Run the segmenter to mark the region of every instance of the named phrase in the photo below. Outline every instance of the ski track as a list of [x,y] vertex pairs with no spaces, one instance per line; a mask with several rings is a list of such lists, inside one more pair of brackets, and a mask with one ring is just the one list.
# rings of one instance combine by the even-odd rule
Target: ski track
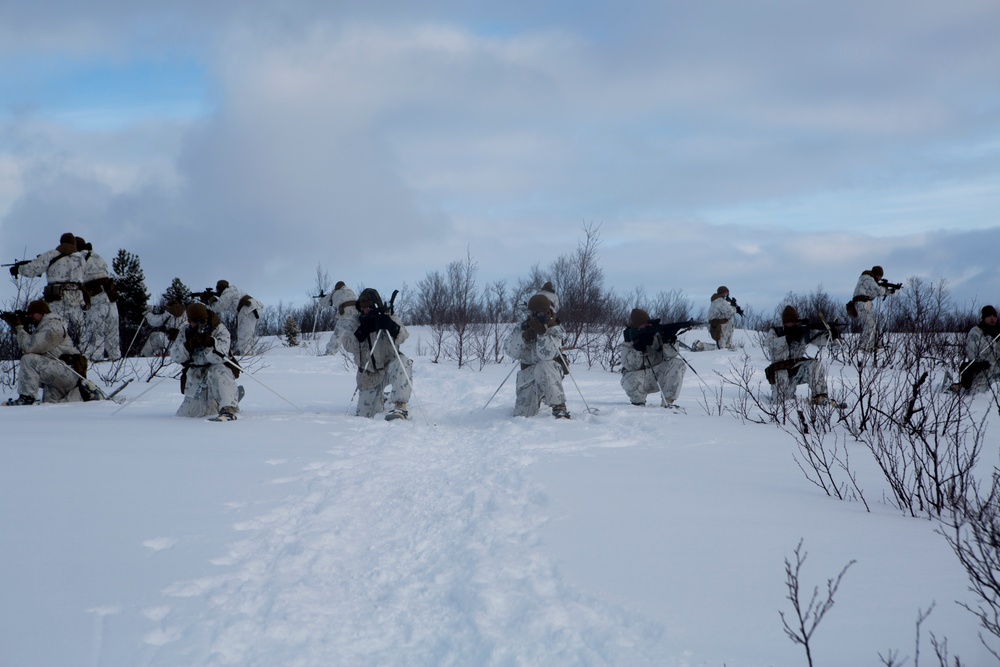
[[505,418],[500,423],[461,411],[440,421],[457,425],[427,427],[415,416],[407,426],[368,421],[359,427],[354,416],[333,420],[347,427],[327,433],[334,445],[326,458],[307,465],[294,476],[279,476],[271,482],[301,487],[270,510],[233,526],[242,535],[214,562],[224,573],[172,584],[164,595],[175,602],[189,597],[204,606],[195,627],[176,627],[166,611],[145,639],[156,650],[149,664],[248,665],[510,665],[664,664],[650,653],[663,631],[640,617],[568,591],[539,540],[538,529],[547,521],[545,493],[528,482],[524,469],[539,457],[575,451],[600,441],[622,447],[621,438],[593,432],[585,420],[568,424]]

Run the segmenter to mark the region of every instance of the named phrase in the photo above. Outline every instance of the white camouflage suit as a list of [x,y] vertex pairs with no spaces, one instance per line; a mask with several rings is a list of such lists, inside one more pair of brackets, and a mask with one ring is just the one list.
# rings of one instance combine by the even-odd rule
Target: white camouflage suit
[[521,365],[516,377],[516,395],[514,415],[528,417],[536,415],[542,402],[551,407],[565,406],[566,399],[562,384],[563,374],[563,367],[559,361],[564,334],[562,327],[556,324],[547,328],[545,332],[534,336],[525,322],[512,330],[505,342],[504,349],[505,354],[519,361]]
[[409,401],[412,392],[413,362],[399,351],[399,346],[407,340],[409,333],[398,317],[389,315],[393,322],[400,327],[394,340],[386,330],[372,332],[359,341],[355,334],[361,324],[361,314],[356,311],[345,314],[340,342],[346,352],[352,355],[357,368],[356,381],[359,397],[356,415],[371,418],[384,411],[385,389],[391,385],[389,397],[390,403],[404,405]]
[[717,345],[719,349],[734,349],[732,342],[734,327],[734,318],[737,313],[736,308],[727,300],[723,294],[716,293],[712,298],[707,317],[711,323],[712,320],[721,320],[720,328],[721,332]]
[[[84,277],[84,257],[76,250],[75,236],[73,242],[61,242],[57,248],[38,255],[35,259],[18,268],[18,275],[30,278],[35,278],[45,275],[48,284],[47,291],[58,298],[49,298],[45,299],[53,313],[61,316],[74,343],[78,343],[84,329],[84,318],[83,314],[84,300],[82,285]],[[64,237],[73,235],[65,233]]]
[[340,339],[346,331],[354,331],[348,328],[352,321],[352,317],[358,313],[354,305],[348,305],[341,308],[346,302],[355,302],[357,297],[353,290],[345,285],[341,285],[328,294],[320,298],[318,304],[320,308],[335,308],[335,322],[334,331],[327,344],[324,354],[329,355],[336,354],[340,348]]
[[83,353],[92,361],[105,359],[118,360],[121,356],[119,325],[119,313],[117,303],[111,301],[105,287],[110,278],[107,262],[91,250],[84,250],[81,254],[85,260],[83,282],[90,295],[90,306],[84,312],[84,331],[81,343]]
[[775,371],[775,382],[772,386],[772,401],[781,402],[795,398],[797,384],[808,384],[811,398],[827,394],[827,384],[825,368],[819,360],[807,357],[807,349],[810,342],[818,347],[825,347],[830,341],[830,335],[825,332],[820,333],[803,326],[794,328],[790,336],[784,335],[785,327],[771,327],[765,339],[765,347],[770,363],[801,359],[802,361],[791,369]]
[[238,413],[239,395],[233,372],[226,362],[230,348],[230,335],[228,330],[218,319],[217,315],[209,311],[209,319],[211,330],[211,344],[204,346],[187,345],[188,336],[196,334],[194,328],[188,325],[183,326],[170,348],[170,357],[173,362],[186,366],[186,383],[183,402],[175,414],[182,417],[205,417],[219,413],[226,407]]
[[147,312],[143,317],[150,327],[157,329],[162,328],[166,331],[156,330],[151,332],[139,354],[144,357],[167,354],[172,341],[186,324],[186,320],[181,309],[181,315],[176,315],[166,310],[162,313]]
[[870,271],[864,271],[860,277],[856,286],[853,299],[858,316],[862,324],[861,349],[868,351],[873,351],[877,344],[878,331],[875,310],[875,300],[886,296],[887,292],[886,288],[880,285]]
[[971,362],[975,361],[989,363],[989,368],[976,374],[968,390],[973,393],[978,393],[986,391],[991,383],[1000,381],[1000,340],[994,340],[1000,332],[1000,328],[995,325],[991,327],[981,322],[972,328],[967,336],[966,347],[966,359]]
[[80,377],[64,362],[59,357],[64,354],[79,354],[78,350],[72,343],[67,333],[65,324],[61,316],[55,313],[44,314],[41,321],[30,335],[23,327],[16,327],[15,334],[18,344],[23,352],[18,373],[18,391],[20,395],[35,397],[40,388],[44,390],[43,402],[51,403],[83,401],[79,388]]
[[[637,405],[645,404],[647,395],[660,393],[669,406],[673,404],[679,396],[687,366],[679,355],[676,343],[668,343],[663,340],[661,333],[657,332],[652,336],[652,340],[643,350],[637,349],[633,343],[627,341],[620,344],[619,351],[621,356],[623,373],[621,384],[631,402]],[[630,331],[638,331],[636,327]]]
[[216,312],[225,313],[230,313],[236,316],[236,339],[233,343],[233,354],[239,355],[252,353],[256,338],[256,329],[263,306],[261,302],[241,291],[230,283],[222,289],[218,289],[217,301],[213,302],[212,307]]

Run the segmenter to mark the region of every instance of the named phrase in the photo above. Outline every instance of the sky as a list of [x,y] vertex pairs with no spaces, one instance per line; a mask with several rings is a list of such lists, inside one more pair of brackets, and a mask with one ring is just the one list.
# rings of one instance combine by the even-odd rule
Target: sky
[[[517,279],[576,249],[589,225],[600,230],[599,256],[607,287],[624,294],[640,286],[648,295],[678,289],[700,304],[722,283],[745,305],[773,308],[786,293],[821,289],[848,298],[861,271],[879,263],[893,283],[912,277],[946,282],[959,304],[1000,303],[1000,282],[993,250],[1000,241],[1000,60],[1000,6],[990,0],[807,3],[785,0],[744,3],[661,1],[612,3],[312,2],[129,3],[8,0],[0,6],[0,259],[30,258],[55,246],[64,231],[84,237],[109,261],[121,248],[138,255],[154,299],[177,277],[196,290],[223,279],[269,304],[305,303],[315,290],[317,266],[337,280],[390,292],[469,256],[478,263],[480,283]],[[5,282],[0,300],[10,299],[16,287]]]

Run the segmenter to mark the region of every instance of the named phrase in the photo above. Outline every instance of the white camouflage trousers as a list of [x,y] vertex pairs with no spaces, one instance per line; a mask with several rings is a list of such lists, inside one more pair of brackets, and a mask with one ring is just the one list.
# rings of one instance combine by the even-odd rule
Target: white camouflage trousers
[[795,368],[791,374],[784,370],[775,371],[775,383],[772,387],[772,399],[775,403],[793,399],[796,393],[796,387],[801,384],[808,384],[810,392],[810,397],[827,393],[827,384],[825,368],[818,360],[808,359]]
[[862,331],[860,339],[860,345],[862,350],[871,352],[875,350],[877,343],[878,330],[875,309],[875,303],[872,301],[862,301],[855,304],[859,319],[862,325]]
[[651,394],[659,394],[662,386],[663,397],[669,402],[675,401],[679,396],[686,368],[684,361],[678,357],[665,359],[654,367],[624,372],[620,383],[631,402],[636,404],[645,403],[647,396]]
[[549,406],[565,405],[566,399],[562,384],[563,374],[562,367],[556,360],[544,360],[518,371],[516,379],[516,398],[514,412],[515,416],[531,417],[537,414],[542,402]]
[[260,311],[263,306],[258,300],[251,298],[251,304],[238,310],[236,326],[236,336],[233,347],[233,355],[251,354],[256,341],[256,329],[258,324]]
[[232,372],[226,364],[213,364],[206,366],[189,366],[186,372],[186,384],[183,402],[176,412],[177,416],[195,418],[217,415],[223,407],[232,407],[238,411],[238,389]]
[[119,325],[119,311],[116,303],[112,303],[104,292],[92,297],[90,309],[83,311],[84,325],[84,332],[81,342],[81,351],[90,361],[98,361],[104,359],[117,360],[121,357]]
[[18,394],[36,397],[39,389],[44,388],[43,401],[47,403],[54,402],[64,402],[83,401],[77,386],[80,379],[72,369],[64,362],[44,355],[34,354],[25,354],[21,357],[18,378]]
[[385,389],[391,385],[388,400],[392,403],[408,403],[412,392],[412,360],[400,353],[399,357],[404,365],[400,365],[399,360],[394,359],[382,370],[361,372],[359,369],[356,378],[357,385],[359,392],[359,399],[356,415],[372,419],[377,414],[384,411],[385,397]]

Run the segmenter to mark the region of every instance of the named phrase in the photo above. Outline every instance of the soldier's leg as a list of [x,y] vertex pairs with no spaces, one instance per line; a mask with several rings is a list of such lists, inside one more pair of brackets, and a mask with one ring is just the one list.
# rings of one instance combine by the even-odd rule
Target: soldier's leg
[[550,406],[565,405],[566,399],[562,382],[563,378],[563,368],[557,361],[542,361],[534,365],[534,375],[535,383],[546,405]]
[[654,372],[667,402],[671,403],[678,398],[681,390],[683,380],[686,370],[686,365],[683,360],[677,357],[666,359],[654,368]]
[[531,417],[537,414],[539,409],[540,394],[534,379],[534,365],[526,369],[519,370],[516,377],[516,398],[514,412],[515,416]]
[[391,384],[391,388],[389,401],[395,404],[399,403],[406,404],[412,395],[413,361],[404,355],[400,354],[400,358],[404,363],[400,366],[399,361],[395,359],[389,364],[386,370],[386,385]]

